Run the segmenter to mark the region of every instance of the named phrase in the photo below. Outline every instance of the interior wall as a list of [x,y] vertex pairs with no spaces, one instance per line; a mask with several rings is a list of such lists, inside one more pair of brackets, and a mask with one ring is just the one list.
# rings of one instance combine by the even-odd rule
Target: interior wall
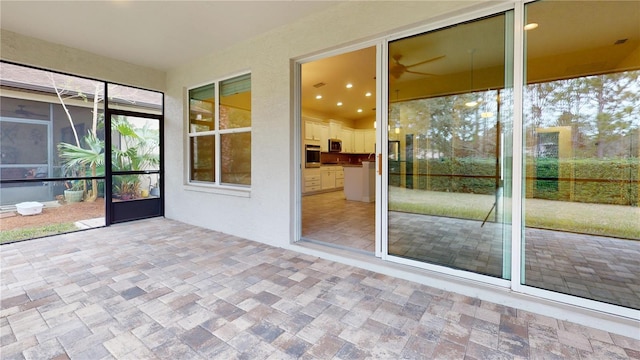
[[[418,2],[381,2],[347,2],[317,13],[248,41],[243,42],[225,50],[196,60],[168,72],[166,98],[166,134],[177,134],[166,138],[166,168],[165,185],[166,217],[277,246],[287,247],[292,240],[291,225],[295,218],[295,208],[292,204],[295,189],[294,172],[299,165],[294,163],[294,152],[299,151],[294,145],[293,92],[293,80],[292,60],[372,39],[408,26],[471,6],[478,2],[425,1]],[[210,193],[186,184],[188,171],[185,127],[186,123],[185,109],[187,89],[249,69],[252,75],[252,185],[249,197]]]
[[112,59],[84,51],[51,43],[2,29],[0,35],[0,57],[4,60],[45,69],[57,71],[80,76],[153,90],[164,91],[166,76],[165,72]]

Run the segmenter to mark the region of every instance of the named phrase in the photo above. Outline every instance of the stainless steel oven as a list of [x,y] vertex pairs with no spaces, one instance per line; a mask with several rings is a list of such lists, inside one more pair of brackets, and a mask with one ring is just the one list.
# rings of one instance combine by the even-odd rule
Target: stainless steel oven
[[318,145],[314,145],[307,144],[305,147],[305,168],[316,168],[321,166],[321,147]]

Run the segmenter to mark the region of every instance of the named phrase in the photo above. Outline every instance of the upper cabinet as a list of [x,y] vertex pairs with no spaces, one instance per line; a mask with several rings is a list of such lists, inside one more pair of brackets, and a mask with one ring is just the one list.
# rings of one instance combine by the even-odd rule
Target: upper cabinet
[[304,127],[304,139],[315,144],[320,144],[322,152],[328,152],[328,139],[338,139],[342,141],[342,153],[371,153],[375,152],[375,129],[353,129],[345,125],[341,121],[335,120],[329,120],[328,123],[316,118],[303,117]]
[[336,139],[341,139],[341,131],[343,127],[343,126],[342,122],[334,120],[330,120],[329,123],[329,138]]
[[375,153],[375,129],[354,129],[354,153]]
[[338,138],[342,140],[342,151],[346,153],[351,153],[355,152],[354,143],[354,130],[350,128],[343,127],[341,130],[341,134]]

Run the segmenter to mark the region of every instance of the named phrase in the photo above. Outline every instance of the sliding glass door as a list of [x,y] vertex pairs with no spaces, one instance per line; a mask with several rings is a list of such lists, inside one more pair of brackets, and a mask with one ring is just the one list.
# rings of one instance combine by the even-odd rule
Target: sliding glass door
[[510,217],[511,126],[511,54],[506,51],[512,48],[510,37],[505,34],[513,32],[513,14],[509,12],[390,42],[388,53],[389,94],[388,145],[388,255],[405,259],[506,279],[510,278],[510,243],[511,237]]

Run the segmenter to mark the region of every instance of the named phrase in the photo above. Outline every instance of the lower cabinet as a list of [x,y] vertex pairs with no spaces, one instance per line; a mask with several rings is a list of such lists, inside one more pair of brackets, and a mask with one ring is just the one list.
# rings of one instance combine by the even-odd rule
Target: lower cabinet
[[335,172],[332,167],[323,167],[325,168],[321,168],[321,180],[322,190],[327,190],[335,188]]
[[321,168],[311,169],[305,169],[303,173],[303,193],[310,193],[322,191],[332,191],[341,189],[344,185],[344,172],[342,166],[322,166]]
[[303,180],[303,193],[307,193],[311,192],[320,191],[321,189],[321,174],[320,169],[305,169],[303,175],[304,173]]
[[335,187],[338,188],[342,188],[344,185],[344,171],[342,167],[339,167],[339,170],[336,171]]

